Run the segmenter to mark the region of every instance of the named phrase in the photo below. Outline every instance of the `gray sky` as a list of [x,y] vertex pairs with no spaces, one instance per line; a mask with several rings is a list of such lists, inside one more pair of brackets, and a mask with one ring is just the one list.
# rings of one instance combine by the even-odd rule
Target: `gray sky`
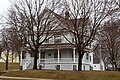
[[[9,0],[0,0],[0,19],[2,17],[3,14],[5,16],[6,13],[5,13],[7,10],[9,8],[10,4]],[[0,29],[2,28],[2,25],[0,24]],[[0,21],[1,24],[3,21]],[[1,19],[0,20],[1,20]]]
[[0,14],[7,9],[10,5],[9,0],[0,0]]

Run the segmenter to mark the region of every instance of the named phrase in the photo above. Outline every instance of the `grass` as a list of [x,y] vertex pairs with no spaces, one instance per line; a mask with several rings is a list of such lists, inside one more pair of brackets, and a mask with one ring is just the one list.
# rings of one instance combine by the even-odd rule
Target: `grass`
[[[39,78],[48,79],[64,80],[120,80],[120,72],[110,71],[80,71],[82,72],[74,71],[65,71],[49,70],[26,70],[22,71],[18,70],[15,69],[19,69],[19,64],[15,63],[9,63],[9,69],[7,72],[5,69],[5,63],[0,63],[0,75],[4,76],[19,77]],[[3,75],[4,70],[5,72]],[[15,70],[15,71],[13,70],[14,68]]]
[[[9,63],[8,69],[10,69],[7,71],[15,69],[19,69],[19,64],[17,63]],[[5,63],[4,62],[0,62],[0,75],[7,73],[6,72],[5,67]],[[0,79],[1,80],[14,80],[12,79]]]
[[27,70],[23,71],[11,71],[4,74],[2,75],[5,76],[20,77],[25,77],[40,78],[50,79],[65,80],[120,80],[120,72],[108,71],[80,71],[82,72],[74,71],[61,71],[47,70]]
[[[8,66],[9,71],[10,70],[15,69],[19,69],[19,64],[17,63],[9,63]],[[3,71],[5,71],[5,63],[4,62],[0,62],[0,72]]]

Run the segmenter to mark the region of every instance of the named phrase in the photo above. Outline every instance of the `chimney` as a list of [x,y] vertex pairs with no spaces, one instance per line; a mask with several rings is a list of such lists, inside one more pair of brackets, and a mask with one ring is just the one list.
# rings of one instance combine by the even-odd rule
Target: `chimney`
[[69,19],[69,15],[70,16],[68,11],[66,11],[65,14],[65,18]]

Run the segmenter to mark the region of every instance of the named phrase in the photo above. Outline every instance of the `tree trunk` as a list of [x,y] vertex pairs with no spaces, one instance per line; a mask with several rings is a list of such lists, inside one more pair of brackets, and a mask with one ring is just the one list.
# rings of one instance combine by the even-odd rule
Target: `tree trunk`
[[1,54],[2,52],[0,50],[0,57],[1,59]]
[[78,58],[78,71],[82,71],[82,60],[84,53],[84,51],[82,50],[78,50],[78,55],[79,53]]
[[8,70],[8,55],[6,58],[6,70]]
[[34,62],[33,69],[37,69],[37,54],[39,54],[39,53],[38,49],[34,54]]
[[83,52],[85,51],[81,49],[79,50],[78,51],[78,71],[82,71],[82,59],[85,52]]
[[[18,54],[19,58],[19,65],[21,62],[21,57],[20,53]],[[16,57],[16,56],[15,55],[15,57]]]
[[7,51],[6,59],[5,63],[6,61],[6,70],[8,70],[8,63],[9,51]]
[[12,53],[12,62],[13,64],[14,57],[13,50]]
[[78,71],[82,71],[82,59],[79,54],[78,61]]
[[108,68],[107,69],[107,64],[104,63],[104,69],[107,70]]
[[114,63],[115,67],[114,65],[114,70],[117,71],[117,65],[115,61]]

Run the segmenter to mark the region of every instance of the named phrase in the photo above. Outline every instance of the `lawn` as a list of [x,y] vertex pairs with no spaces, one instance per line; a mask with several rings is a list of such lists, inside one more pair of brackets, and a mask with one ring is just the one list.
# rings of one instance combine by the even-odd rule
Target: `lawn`
[[120,80],[120,72],[108,71],[80,71],[82,72],[74,71],[61,71],[47,70],[27,70],[23,71],[11,71],[4,74],[2,75],[5,76],[21,77],[25,77],[40,78],[50,79],[65,80]]
[[[17,63],[9,63],[8,68],[10,70],[15,69],[19,69],[19,64]],[[5,63],[4,62],[0,62],[0,72],[3,71],[5,71]]]
[[[79,71],[81,72],[75,71],[65,71],[49,70],[23,70],[25,71],[19,70],[15,70],[18,69],[19,69],[19,64],[17,63],[9,63],[9,69],[10,70],[6,71],[5,70],[5,63],[0,63],[0,75],[4,76],[19,77],[38,78],[48,79],[63,80],[120,80],[120,72],[110,71]],[[4,70],[5,72],[4,74]]]
[[[9,68],[8,66],[9,70],[7,71],[11,70],[16,69],[14,70],[19,69],[19,64],[17,63],[9,63]],[[5,63],[4,62],[0,62],[0,75],[1,75],[5,73],[6,73],[5,67]],[[12,79],[3,79],[6,80],[14,80]],[[0,80],[4,80],[2,79],[0,79]]]

